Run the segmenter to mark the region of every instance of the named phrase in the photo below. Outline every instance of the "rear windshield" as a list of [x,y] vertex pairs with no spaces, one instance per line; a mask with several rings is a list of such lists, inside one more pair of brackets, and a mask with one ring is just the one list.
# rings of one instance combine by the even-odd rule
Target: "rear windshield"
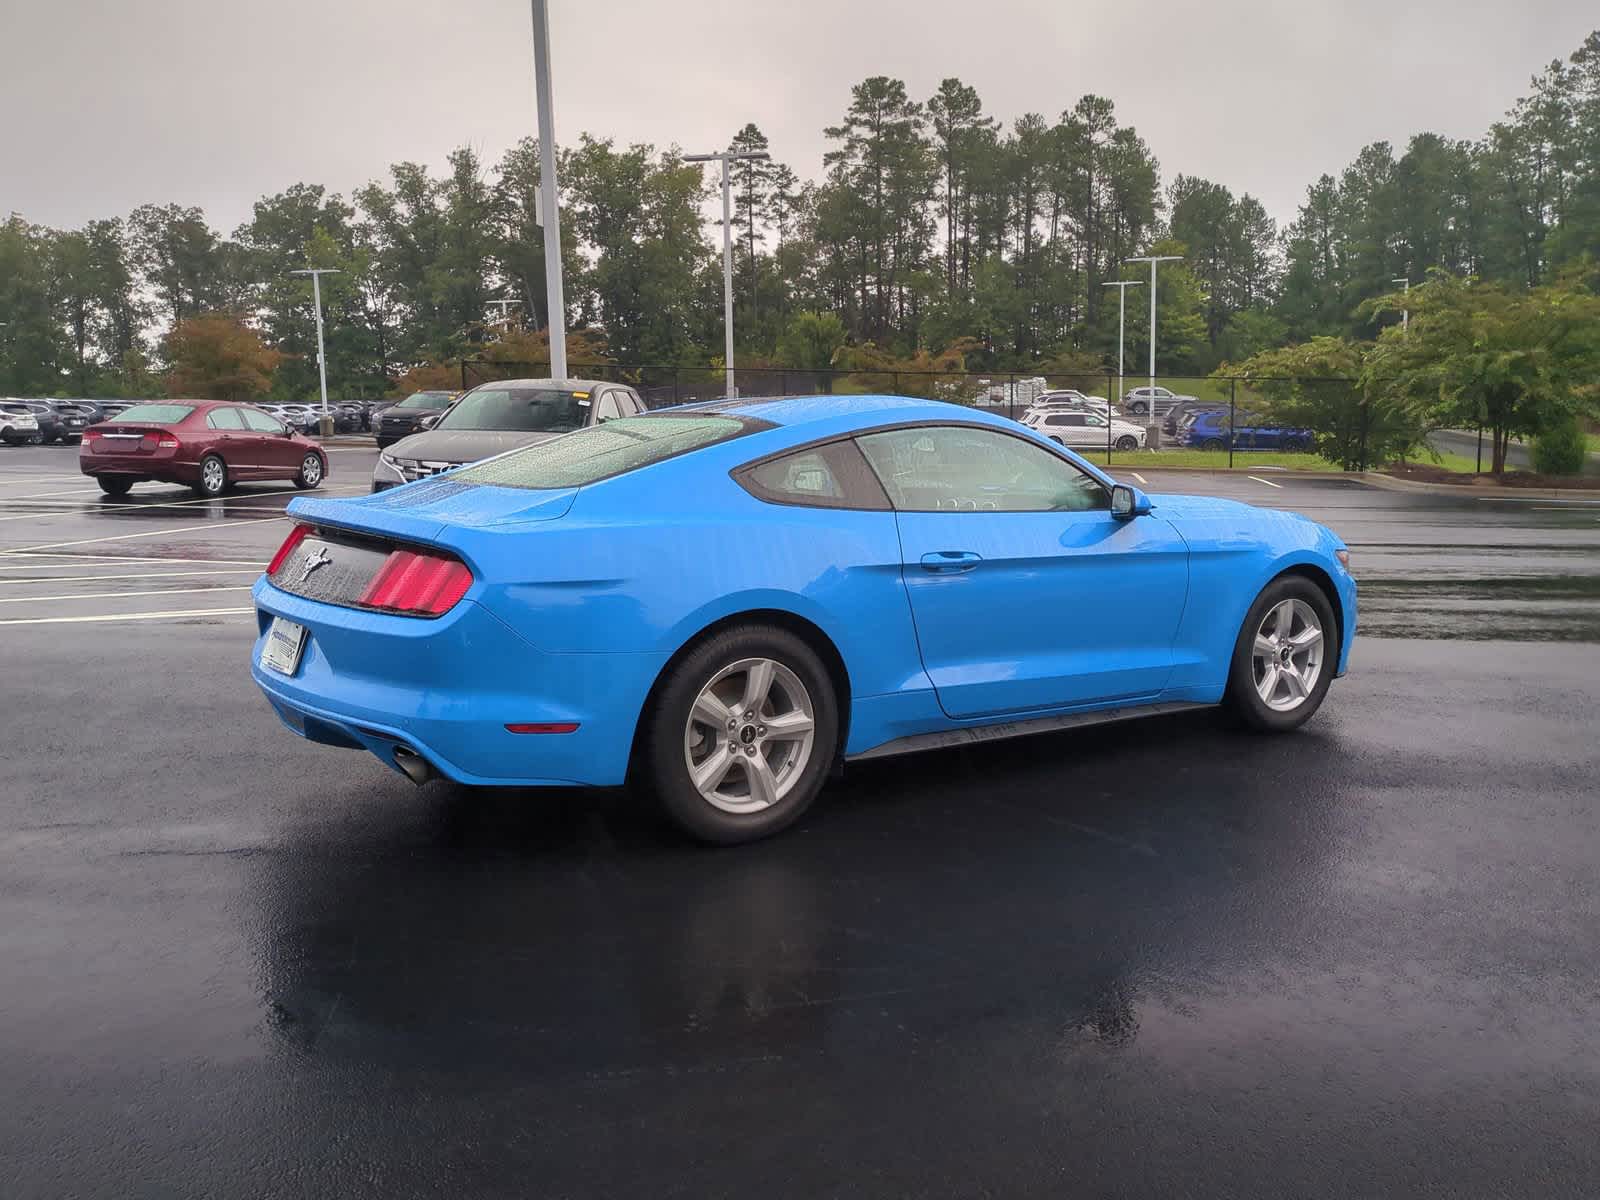
[[457,431],[465,430],[563,433],[583,428],[588,422],[591,400],[589,391],[523,388],[482,387],[463,395],[438,423],[435,429]]
[[449,400],[449,394],[441,392],[418,392],[397,403],[394,407],[406,409],[433,409],[445,407]]
[[618,418],[455,471],[451,477],[455,481],[536,489],[575,487],[634,470],[682,453],[737,437],[752,426],[736,418],[707,415],[661,416]]
[[173,423],[181,421],[194,411],[192,406],[173,404],[139,404],[127,408],[116,414],[117,420],[130,422]]

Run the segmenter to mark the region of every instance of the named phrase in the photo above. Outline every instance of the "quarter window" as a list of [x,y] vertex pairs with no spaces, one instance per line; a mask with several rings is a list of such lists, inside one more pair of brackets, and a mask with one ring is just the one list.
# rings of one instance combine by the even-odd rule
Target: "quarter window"
[[889,500],[877,477],[854,442],[844,440],[802,450],[744,468],[734,474],[739,483],[759,499],[774,503],[814,507],[885,511],[890,508]]
[[1110,508],[1110,493],[1100,482],[1070,462],[1022,438],[987,429],[963,426],[934,426],[892,430],[858,437],[862,451],[896,508],[905,511],[996,511],[1025,512],[1101,510]]

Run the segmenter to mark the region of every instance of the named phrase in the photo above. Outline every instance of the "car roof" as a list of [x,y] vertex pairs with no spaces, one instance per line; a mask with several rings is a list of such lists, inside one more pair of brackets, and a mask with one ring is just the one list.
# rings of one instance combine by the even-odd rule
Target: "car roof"
[[833,422],[853,417],[861,426],[879,424],[884,417],[894,421],[915,421],[921,419],[961,420],[972,419],[995,424],[1001,420],[974,408],[921,398],[886,395],[805,395],[767,398],[739,398],[687,404],[676,408],[654,410],[659,413],[697,412],[756,418],[777,426],[790,427]]
[[[521,388],[540,390],[572,390],[576,391],[593,390],[607,386],[632,387],[628,384],[619,381],[575,378],[523,378],[485,381],[474,386],[474,391],[476,387],[497,386],[515,386]],[[426,389],[441,394],[451,394],[445,389]]]

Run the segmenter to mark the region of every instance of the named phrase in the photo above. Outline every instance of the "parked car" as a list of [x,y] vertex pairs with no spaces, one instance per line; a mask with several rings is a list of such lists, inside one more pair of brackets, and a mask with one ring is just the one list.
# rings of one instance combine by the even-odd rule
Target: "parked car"
[[360,432],[366,428],[367,412],[365,405],[356,401],[342,401],[333,405],[336,432]]
[[1087,409],[1099,412],[1103,415],[1112,415],[1111,406],[1107,400],[1097,396],[1091,396],[1074,389],[1057,389],[1042,394],[1029,405],[1029,411],[1057,409]]
[[297,403],[285,403],[277,406],[275,415],[298,432],[310,435],[319,430],[320,409],[309,405]]
[[448,391],[430,390],[416,392],[383,410],[373,418],[372,428],[376,436],[377,445],[381,449],[417,431],[425,418],[443,413],[450,405],[456,394]]
[[[1343,541],[1308,518],[1213,497],[1147,496],[1004,416],[927,400],[877,396],[718,401],[616,419],[510,452],[388,495],[291,501],[292,529],[253,590],[259,629],[249,669],[289,730],[322,745],[367,750],[418,784],[439,776],[476,786],[615,786],[630,780],[651,789],[682,828],[709,842],[742,842],[777,832],[804,813],[839,763],[1221,703],[1257,729],[1284,731],[1305,723],[1346,665],[1356,625],[1356,590]],[[1022,612],[1060,614],[1064,619],[1014,620]]]
[[1163,417],[1174,404],[1198,399],[1192,396],[1176,394],[1164,387],[1141,386],[1131,389],[1123,397],[1123,410],[1130,415],[1145,416],[1153,415]]
[[38,444],[42,439],[37,418],[31,409],[19,403],[0,402],[0,439],[10,446],[27,443]]
[[465,393],[448,411],[426,420],[431,426],[390,445],[380,453],[371,486],[375,493],[516,448],[550,440],[564,433],[620,417],[638,415],[646,409],[641,398],[630,386],[593,380],[525,379],[485,383]]
[[66,427],[62,416],[48,402],[37,400],[8,399],[3,402],[4,407],[15,413],[31,413],[35,420],[38,435],[37,443],[45,444],[64,440],[66,436]]
[[1299,452],[1311,449],[1315,443],[1315,431],[1278,425],[1263,417],[1245,413],[1237,414],[1237,424],[1230,427],[1227,409],[1198,413],[1185,430],[1183,441],[1187,446],[1209,450],[1233,449],[1237,451],[1260,450],[1279,450]]
[[1115,418],[1108,418],[1096,412],[1044,412],[1030,414],[1023,422],[1058,444],[1082,450],[1104,450],[1109,446],[1119,450],[1130,451],[1144,446],[1146,435],[1144,427]]
[[80,471],[96,479],[102,491],[111,496],[125,495],[134,483],[148,481],[187,484],[203,497],[217,497],[238,481],[276,479],[291,480],[301,489],[317,488],[327,476],[329,463],[320,444],[296,433],[279,420],[252,406],[201,400],[184,400],[136,405],[85,432],[79,453]]
[[46,402],[58,417],[62,425],[60,440],[68,444],[76,444],[81,440],[82,432],[98,418],[98,409],[84,401],[54,400]]
[[109,400],[99,403],[99,419],[103,421],[114,417],[137,404],[148,403],[146,401]]
[[1164,433],[1169,436],[1176,436],[1189,417],[1207,411],[1221,411],[1225,413],[1228,409],[1228,405],[1214,401],[1187,399],[1175,403],[1167,409],[1162,422]]

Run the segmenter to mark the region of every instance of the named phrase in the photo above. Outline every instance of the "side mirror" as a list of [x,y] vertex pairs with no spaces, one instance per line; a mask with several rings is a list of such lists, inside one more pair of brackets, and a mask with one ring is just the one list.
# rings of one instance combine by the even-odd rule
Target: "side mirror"
[[432,429],[441,417],[437,414],[422,418],[419,422],[419,427],[423,429]]
[[1152,507],[1149,497],[1138,489],[1128,485],[1118,484],[1113,487],[1111,495],[1111,512],[1114,517],[1125,520],[1148,514]]

